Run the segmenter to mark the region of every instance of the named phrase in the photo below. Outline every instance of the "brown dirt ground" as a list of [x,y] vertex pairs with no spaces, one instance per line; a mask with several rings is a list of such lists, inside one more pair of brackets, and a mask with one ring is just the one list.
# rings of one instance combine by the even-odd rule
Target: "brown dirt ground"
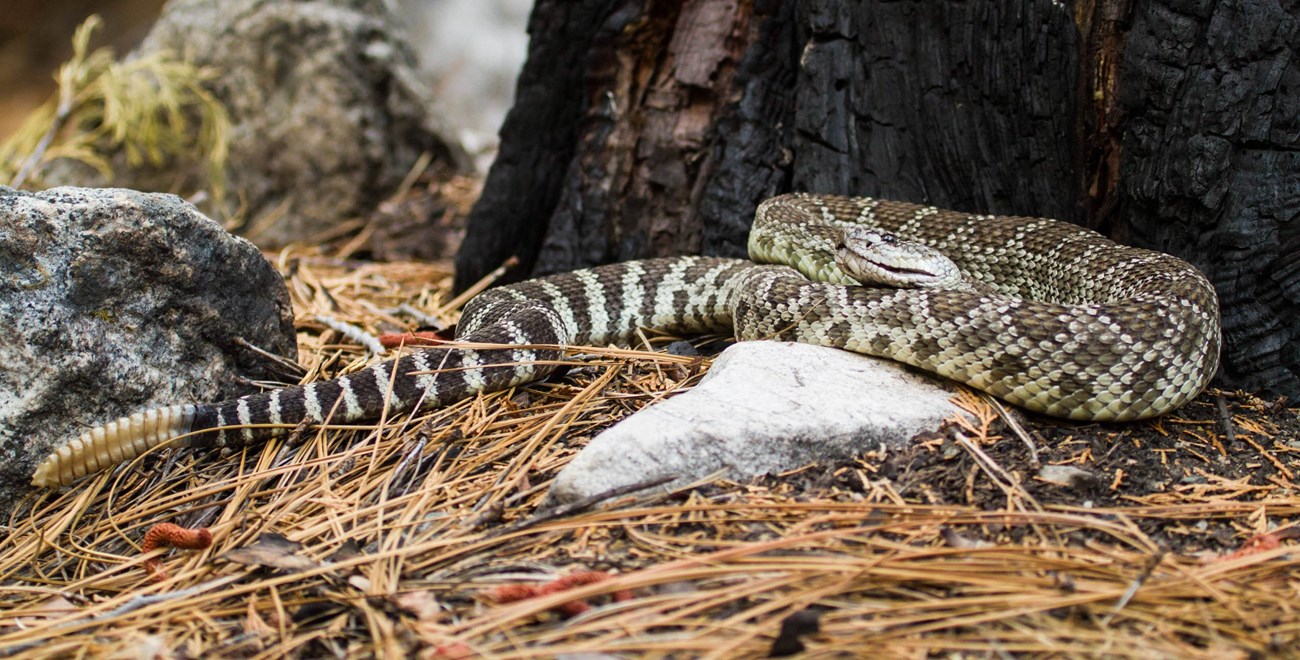
[[[909,501],[997,510],[1018,496],[1041,506],[1100,508],[1135,506],[1155,507],[1192,498],[1226,498],[1247,502],[1280,487],[1294,493],[1295,470],[1300,470],[1300,416],[1282,400],[1265,401],[1244,392],[1227,392],[1211,389],[1174,414],[1157,421],[1137,424],[1076,424],[1015,412],[1030,440],[1023,441],[999,420],[982,450],[1021,487],[1009,495],[1004,483],[992,479],[973,456],[944,433],[907,449],[847,462],[811,468],[792,475],[762,479],[763,485],[821,497],[842,492],[850,500],[866,491],[861,473],[888,480],[898,494]],[[1186,554],[1236,549],[1238,531],[1226,520],[1197,520],[1194,528],[1184,521],[1142,517],[1134,520],[1144,533],[1169,551]],[[1076,481],[1065,486],[1037,476],[1043,465],[1068,465],[1087,471]],[[1015,540],[1025,533],[1024,528],[1009,529],[989,528],[987,540]],[[1072,540],[1086,542],[1086,533]]]

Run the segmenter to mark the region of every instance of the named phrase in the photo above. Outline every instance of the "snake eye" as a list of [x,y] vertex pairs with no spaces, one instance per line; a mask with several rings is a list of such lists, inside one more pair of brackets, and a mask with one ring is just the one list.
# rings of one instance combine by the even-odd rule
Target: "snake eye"
[[891,234],[884,234],[880,234],[880,239],[883,243],[888,244],[892,244],[896,243],[896,238]]

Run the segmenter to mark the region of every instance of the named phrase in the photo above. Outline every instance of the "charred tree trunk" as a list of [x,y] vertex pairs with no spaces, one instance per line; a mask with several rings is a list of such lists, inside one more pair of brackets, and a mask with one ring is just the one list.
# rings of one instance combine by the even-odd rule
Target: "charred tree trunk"
[[1107,221],[1119,241],[1176,254],[1194,263],[1214,282],[1220,299],[1224,334],[1222,384],[1300,397],[1300,51],[1300,5],[1294,1],[1240,0],[1203,2],[1168,1],[1137,4],[1124,12],[1131,16],[1116,95],[1120,114],[1117,208]]
[[1072,7],[1052,0],[925,1],[771,0],[538,0],[532,19],[529,61],[520,77],[517,102],[502,128],[502,144],[458,257],[457,287],[464,288],[513,255],[522,260],[509,279],[628,259],[686,253],[742,256],[752,211],[763,198],[791,190],[880,196],[970,211],[1057,217],[1098,229],[1122,241],[1169,252],[1194,262],[1214,280],[1224,305],[1225,384],[1300,396],[1300,255],[1300,68],[1292,45],[1300,38],[1297,6],[1262,0],[1155,2],[1084,0]]

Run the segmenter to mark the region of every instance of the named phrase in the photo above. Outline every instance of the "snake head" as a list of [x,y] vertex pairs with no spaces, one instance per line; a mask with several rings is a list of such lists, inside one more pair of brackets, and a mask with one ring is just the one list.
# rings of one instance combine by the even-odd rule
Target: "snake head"
[[864,227],[853,227],[842,230],[835,252],[836,262],[843,271],[863,284],[899,288],[932,288],[963,289],[967,288],[961,271],[953,261],[935,249],[919,243],[902,239],[892,234]]

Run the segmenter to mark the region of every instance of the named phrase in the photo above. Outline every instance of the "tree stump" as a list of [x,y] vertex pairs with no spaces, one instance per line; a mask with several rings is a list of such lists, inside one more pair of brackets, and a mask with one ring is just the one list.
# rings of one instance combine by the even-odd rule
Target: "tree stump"
[[1300,149],[1300,70],[1293,45],[1300,40],[1300,8],[1261,0],[1153,2],[1089,0],[1070,6],[1049,0],[902,2],[826,0],[538,0],[529,26],[532,40],[514,106],[501,129],[501,145],[457,260],[457,288],[463,289],[514,255],[521,260],[504,281],[620,260],[689,253],[743,257],[751,214],[762,198],[792,190],[885,197],[974,212],[1055,217],[1093,227],[1123,242],[1173,253],[1197,265],[1214,281],[1223,304],[1225,339],[1222,385],[1300,396]]

